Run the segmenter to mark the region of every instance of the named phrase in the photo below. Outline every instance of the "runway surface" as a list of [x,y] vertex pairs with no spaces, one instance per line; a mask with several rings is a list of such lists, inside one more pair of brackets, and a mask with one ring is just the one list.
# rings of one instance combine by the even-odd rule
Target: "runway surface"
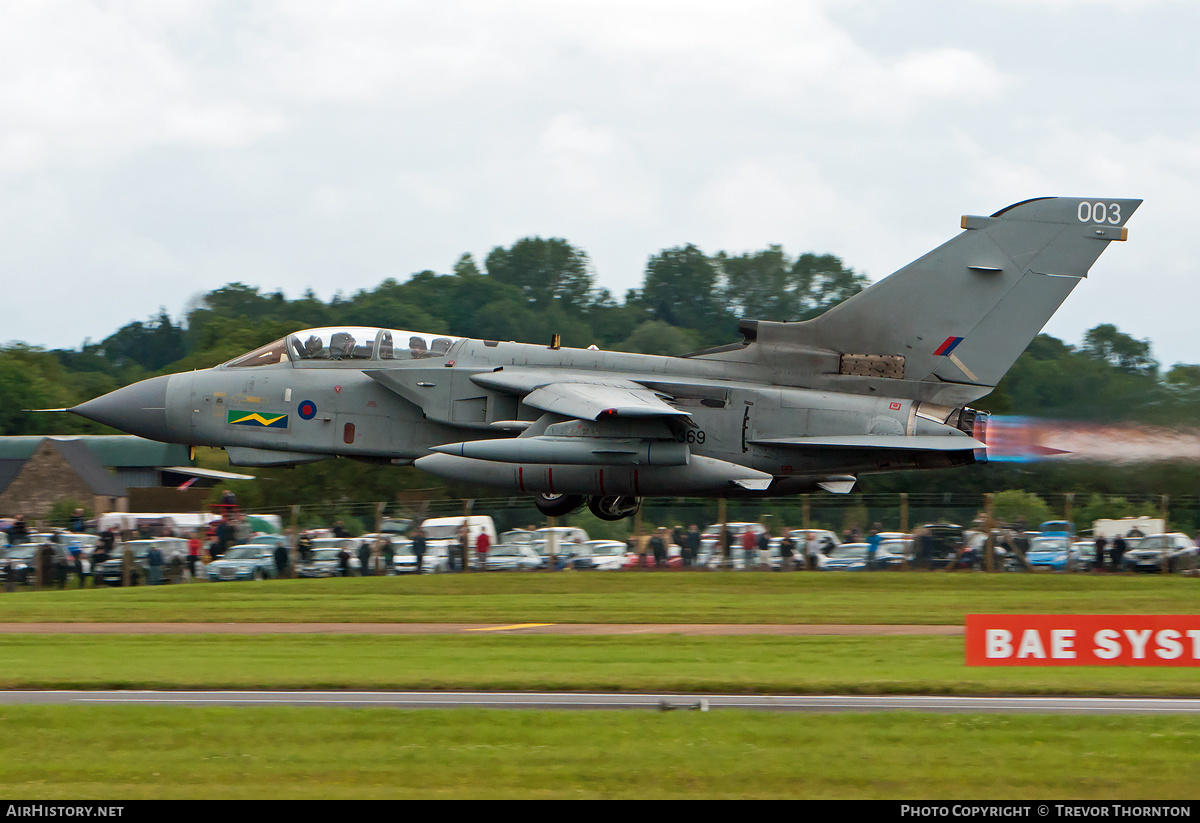
[[478,623],[186,623],[44,622],[40,623],[0,623],[0,634],[339,634],[412,635],[478,633],[590,635],[676,634],[694,636],[730,636],[753,635],[799,636],[874,635],[882,636],[923,635],[962,636],[962,625],[839,625],[761,624],[592,624],[536,623],[486,624]]
[[594,710],[598,709],[699,710],[738,709],[810,712],[863,712],[896,711],[959,713],[1141,714],[1200,713],[1200,699],[1120,698],[795,695],[749,695],[480,692],[301,691],[143,691],[21,690],[0,692],[0,704],[112,705],[117,704],[190,706],[301,706],[415,709],[454,708]]

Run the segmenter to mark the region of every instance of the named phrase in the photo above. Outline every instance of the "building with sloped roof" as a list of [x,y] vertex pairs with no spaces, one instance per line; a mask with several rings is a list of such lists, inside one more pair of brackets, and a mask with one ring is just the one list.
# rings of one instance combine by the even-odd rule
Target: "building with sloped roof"
[[130,511],[131,497],[153,497],[154,490],[174,492],[181,486],[193,487],[190,495],[166,495],[167,499],[176,499],[197,507],[213,484],[250,476],[192,467],[188,446],[167,444],[130,435],[107,436],[99,435],[58,436],[0,436],[0,515],[22,515],[29,519],[45,518],[55,502],[72,501],[97,513]]
[[59,501],[73,501],[94,511],[128,511],[128,488],[99,462],[87,445],[74,438],[43,437],[34,445],[27,457],[10,457],[0,450],[0,512],[36,519],[47,516],[52,506]]

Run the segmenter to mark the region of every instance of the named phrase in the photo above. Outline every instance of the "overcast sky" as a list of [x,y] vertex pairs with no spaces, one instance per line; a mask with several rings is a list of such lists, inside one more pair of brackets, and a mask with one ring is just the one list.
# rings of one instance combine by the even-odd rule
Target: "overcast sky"
[[440,0],[436,2],[13,0],[0,7],[0,269],[6,296],[1,339],[73,348],[165,309],[177,319],[196,296],[235,280],[296,297],[311,286],[324,299],[428,269],[446,273],[464,251],[477,256],[526,236],[562,237],[590,253],[599,283],[619,297],[640,283],[647,257],[664,248],[693,242],[708,252],[758,250],[776,242],[792,253],[833,253],[876,280],[956,234],[961,214],[987,214],[1031,196],[1143,197],[1127,243],[1112,245],[1046,329],[1070,343],[1102,321],[1152,343],[1162,363],[1199,362],[1195,208],[1200,212],[1199,4],[1191,0],[721,0]]

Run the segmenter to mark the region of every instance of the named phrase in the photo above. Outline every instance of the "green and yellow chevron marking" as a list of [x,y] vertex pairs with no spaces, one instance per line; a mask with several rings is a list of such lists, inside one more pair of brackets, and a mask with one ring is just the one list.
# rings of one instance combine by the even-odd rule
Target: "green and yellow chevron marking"
[[288,414],[254,412],[238,410],[228,410],[227,424],[275,428],[288,428]]

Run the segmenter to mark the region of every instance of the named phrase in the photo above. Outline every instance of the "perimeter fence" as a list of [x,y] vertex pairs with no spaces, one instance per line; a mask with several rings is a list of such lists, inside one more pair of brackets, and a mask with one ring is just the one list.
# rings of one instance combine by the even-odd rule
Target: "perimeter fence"
[[[645,497],[639,518],[606,523],[592,516],[586,508],[557,520],[557,524],[582,526],[594,537],[625,537],[635,527],[708,525],[724,522],[763,522],[774,527],[828,529],[839,533],[846,529],[868,530],[877,522],[887,531],[909,531],[921,525],[942,522],[968,526],[982,516],[988,505],[988,495],[977,493],[891,493],[834,495],[825,493],[769,499],[728,499],[660,497]],[[407,495],[403,500],[318,502],[278,507],[255,507],[254,513],[279,515],[285,527],[314,528],[331,526],[340,519],[353,534],[375,531],[384,519],[404,519],[417,522],[430,518],[470,514],[491,516],[499,531],[547,523],[527,496],[464,499],[433,497],[419,500]],[[1194,534],[1200,523],[1200,496],[1143,495],[1123,495],[1119,500],[1133,512],[1150,512],[1168,520],[1168,530]],[[1052,518],[1072,519],[1088,501],[1081,494],[1032,492],[1049,506]],[[1090,529],[1090,522],[1077,522],[1080,532]]]

